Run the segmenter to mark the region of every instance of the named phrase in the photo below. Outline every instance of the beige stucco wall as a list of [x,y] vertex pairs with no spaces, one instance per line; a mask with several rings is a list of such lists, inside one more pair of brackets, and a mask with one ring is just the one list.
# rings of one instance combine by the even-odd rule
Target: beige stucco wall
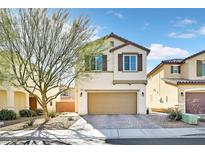
[[182,78],[181,73],[171,73],[171,66],[180,66],[176,64],[165,64],[163,65],[164,73],[165,73],[164,76],[166,78],[181,78],[181,76]]
[[176,86],[165,83],[165,82],[161,79],[165,77],[165,69],[168,68],[163,66],[159,69],[148,78],[147,91],[147,106],[150,108],[167,108],[172,107],[178,104],[178,98],[177,93],[178,95],[178,89]]
[[25,109],[26,107],[26,100],[27,102],[26,98],[26,94],[22,92],[17,92],[19,91],[15,92],[14,93],[14,109],[17,113],[19,110]]
[[5,104],[5,108],[12,110],[13,110],[18,113],[19,110],[25,108],[29,108],[29,94],[21,88],[19,88],[8,86],[0,86],[0,91],[3,91],[3,95],[0,95],[0,100],[4,102]]
[[[128,91],[136,92],[138,95],[137,101],[138,103],[137,105],[138,113],[145,113],[146,111],[146,85],[144,84],[117,84],[113,85],[113,80],[146,80],[146,51],[130,45],[127,46],[122,48],[111,52],[108,50],[104,51],[103,53],[107,55],[108,62],[107,65],[107,72],[105,72],[87,73],[90,75],[87,77],[83,77],[76,79],[75,83],[76,91],[75,101],[76,103],[75,110],[80,114],[86,114],[88,113],[88,109],[87,94],[90,92],[130,92]],[[129,73],[122,72],[118,72],[118,54],[120,54],[121,53],[138,53],[143,54],[143,71],[139,72]],[[118,46],[124,43],[114,38],[109,38],[109,41],[114,41],[115,46]],[[142,91],[144,94],[144,96],[142,96]]]
[[197,56],[187,60],[186,61],[184,65],[183,64],[184,70],[182,73],[183,78],[194,79],[205,79],[205,75],[204,77],[197,77],[197,71],[196,67],[197,69],[196,61],[199,60],[205,60],[205,53],[201,54]]
[[[114,80],[146,80],[146,71],[147,73],[146,68],[147,64],[146,60],[147,56],[146,55],[147,53],[143,50],[139,48],[135,47],[131,45],[128,45],[126,46],[114,51],[113,54],[114,52]],[[135,72],[131,72],[133,73],[128,72],[118,71],[118,54],[122,54],[123,53],[135,53],[142,54],[143,56],[143,71]]]
[[7,91],[5,90],[0,90],[0,109],[5,109],[7,106]]

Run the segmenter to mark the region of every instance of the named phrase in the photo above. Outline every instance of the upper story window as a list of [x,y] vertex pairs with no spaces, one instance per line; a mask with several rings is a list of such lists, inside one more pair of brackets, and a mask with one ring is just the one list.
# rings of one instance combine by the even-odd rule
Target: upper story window
[[102,55],[97,55],[99,56],[95,56],[91,58],[91,70],[96,71],[102,71]]
[[114,41],[110,41],[111,48],[112,47],[114,47]]
[[136,71],[137,69],[137,55],[133,55],[129,54],[131,55],[123,55],[123,65],[124,63],[123,70],[126,71]]
[[174,65],[176,66],[171,66],[171,71],[172,75],[174,73],[178,73],[176,74],[180,73],[180,66],[178,66]]

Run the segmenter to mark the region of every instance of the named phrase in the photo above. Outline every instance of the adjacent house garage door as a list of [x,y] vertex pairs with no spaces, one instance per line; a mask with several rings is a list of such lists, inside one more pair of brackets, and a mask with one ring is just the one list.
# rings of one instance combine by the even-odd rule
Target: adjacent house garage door
[[88,113],[91,114],[136,114],[137,112],[137,93],[88,93]]
[[205,113],[205,92],[198,92],[196,93],[192,92],[192,93],[190,92],[188,93],[186,93],[186,111],[187,113],[200,114]]

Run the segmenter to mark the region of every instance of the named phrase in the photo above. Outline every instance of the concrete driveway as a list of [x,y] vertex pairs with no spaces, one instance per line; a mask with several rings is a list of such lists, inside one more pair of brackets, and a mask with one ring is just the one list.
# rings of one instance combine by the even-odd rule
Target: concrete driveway
[[162,127],[158,125],[152,121],[145,115],[86,115],[82,117],[95,128],[100,129],[149,129],[160,128]]

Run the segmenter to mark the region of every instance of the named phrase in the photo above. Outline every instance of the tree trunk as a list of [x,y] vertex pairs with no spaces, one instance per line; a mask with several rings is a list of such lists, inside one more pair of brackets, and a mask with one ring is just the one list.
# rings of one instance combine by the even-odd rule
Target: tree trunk
[[47,105],[44,105],[43,108],[44,114],[45,122],[49,121],[49,117],[47,107]]

